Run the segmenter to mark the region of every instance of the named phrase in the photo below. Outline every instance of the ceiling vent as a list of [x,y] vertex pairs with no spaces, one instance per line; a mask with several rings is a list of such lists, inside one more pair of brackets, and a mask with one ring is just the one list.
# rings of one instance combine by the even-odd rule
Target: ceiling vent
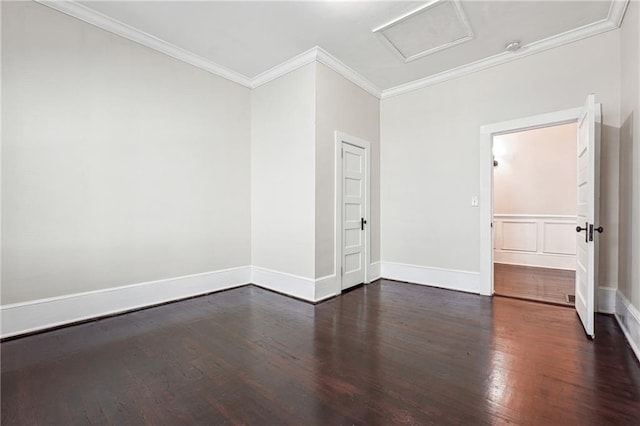
[[462,8],[457,0],[436,0],[420,7],[387,23],[372,30],[389,47],[406,63],[473,39],[474,35]]

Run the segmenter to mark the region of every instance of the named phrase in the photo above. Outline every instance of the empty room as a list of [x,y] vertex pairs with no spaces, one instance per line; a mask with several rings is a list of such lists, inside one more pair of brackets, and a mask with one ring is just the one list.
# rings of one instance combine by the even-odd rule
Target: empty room
[[428,2],[382,1],[1,1],[1,169],[0,400],[2,425],[218,425],[518,424],[527,425],[638,425],[640,419],[640,0],[530,1],[437,0]]

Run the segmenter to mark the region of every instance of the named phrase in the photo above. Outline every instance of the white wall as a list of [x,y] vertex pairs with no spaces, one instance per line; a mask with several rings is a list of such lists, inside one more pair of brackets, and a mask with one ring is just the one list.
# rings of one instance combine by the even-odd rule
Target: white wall
[[33,2],[2,3],[2,305],[246,265],[250,264],[250,237],[249,90],[238,85]]
[[[620,269],[622,292],[640,307],[638,258],[640,239],[637,224],[640,203],[638,115],[638,4],[632,2],[622,32],[611,32],[381,102],[380,158],[377,151],[377,101],[321,64],[310,64],[261,87],[254,92],[42,6],[30,2],[2,3],[2,82],[3,86],[2,147],[2,304],[12,303],[252,264],[312,280],[333,272],[333,161],[333,130],[340,130],[372,141],[372,259],[465,271],[478,271],[478,210],[469,206],[471,196],[478,194],[478,137],[480,125],[582,105],[586,94],[593,91],[604,108],[602,214],[605,231],[601,242],[602,284],[615,287]],[[618,266],[618,218],[625,228]],[[376,199],[378,157],[381,164],[380,199]],[[618,195],[622,195],[623,208],[618,212]]]
[[371,263],[379,260],[379,135],[379,100],[332,70],[324,65],[317,62],[317,72],[316,157],[316,221],[315,236],[316,240],[315,267],[316,278],[333,274],[335,261],[335,234],[334,230],[335,210],[335,131],[340,131],[371,142],[371,210],[368,220],[371,238]]
[[[335,204],[335,131],[342,131],[370,141],[372,146],[372,206],[371,223],[378,224],[379,200],[378,194],[379,182],[378,166],[379,144],[379,100],[324,65],[313,62],[253,90],[252,95],[251,139],[252,171],[252,264],[255,268],[253,281],[259,285],[308,300],[316,300],[330,296],[336,293],[334,228]],[[378,227],[373,225],[372,258],[377,259],[379,255],[379,240]]]
[[[621,30],[621,79],[620,92],[621,96],[620,189],[620,266],[619,277],[620,291],[632,304],[636,308],[636,312],[640,310],[640,53],[640,4],[636,2],[630,2]],[[640,333],[637,337],[640,344]]]
[[493,140],[493,153],[499,165],[493,168],[494,182],[494,214],[549,215],[576,215],[577,171],[576,151],[577,127],[576,122],[558,126],[554,126],[495,136]]
[[251,98],[251,119],[252,245],[252,264],[262,268],[307,278],[315,279],[315,153],[316,63],[311,63],[253,90]]
[[474,272],[479,271],[479,210],[471,206],[471,196],[479,194],[479,130],[482,125],[582,106],[588,93],[596,93],[598,102],[602,103],[605,127],[603,137],[603,196],[608,202],[602,213],[603,225],[608,229],[602,240],[601,250],[611,255],[601,257],[601,284],[615,286],[617,281],[617,175],[619,108],[619,32],[613,31],[453,80],[381,101],[381,261]]

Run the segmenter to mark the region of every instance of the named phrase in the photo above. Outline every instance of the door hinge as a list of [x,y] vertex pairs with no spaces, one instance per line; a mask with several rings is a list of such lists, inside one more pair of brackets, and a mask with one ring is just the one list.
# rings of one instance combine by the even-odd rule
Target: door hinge
[[341,158],[344,158],[344,150],[342,147],[341,152]]

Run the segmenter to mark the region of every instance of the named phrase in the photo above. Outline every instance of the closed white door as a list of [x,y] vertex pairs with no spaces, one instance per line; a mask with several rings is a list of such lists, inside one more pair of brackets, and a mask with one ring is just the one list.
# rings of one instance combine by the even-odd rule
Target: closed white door
[[365,244],[367,220],[366,203],[366,161],[364,149],[344,142],[342,148],[342,270],[342,290],[365,282]]
[[603,231],[599,226],[599,153],[600,133],[599,129],[600,115],[600,104],[596,105],[594,95],[589,95],[583,111],[578,121],[578,140],[577,144],[578,176],[577,182],[578,188],[577,195],[577,254],[575,296],[575,307],[588,337],[594,338],[595,292],[597,277],[597,234]]

